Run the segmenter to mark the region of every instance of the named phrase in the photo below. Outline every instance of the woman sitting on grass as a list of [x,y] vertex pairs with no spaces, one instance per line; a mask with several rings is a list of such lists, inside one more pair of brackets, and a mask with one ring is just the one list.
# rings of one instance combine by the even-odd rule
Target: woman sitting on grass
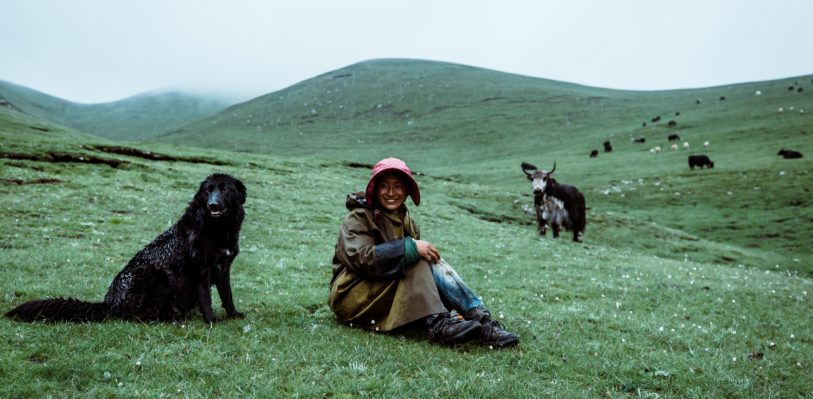
[[[416,321],[424,320],[430,341],[442,344],[451,344],[475,341],[492,347],[506,347],[518,344],[518,337],[504,330],[485,307],[482,302],[463,282],[458,275],[441,257],[434,245],[421,239],[418,227],[410,218],[405,202],[408,194],[416,206],[420,204],[420,192],[411,172],[404,162],[395,158],[386,158],[375,165],[365,192],[348,195],[346,205],[349,212],[341,226],[333,260],[333,272],[328,303],[340,322],[376,331],[389,331]],[[455,311],[459,316],[452,315],[448,311]]]

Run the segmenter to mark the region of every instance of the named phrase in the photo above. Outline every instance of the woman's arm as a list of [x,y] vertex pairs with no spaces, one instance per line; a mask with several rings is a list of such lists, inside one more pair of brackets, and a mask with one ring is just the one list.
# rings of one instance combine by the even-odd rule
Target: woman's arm
[[406,243],[412,238],[398,239],[377,244],[373,233],[375,227],[371,226],[363,213],[351,213],[345,220],[340,229],[340,233],[336,248],[336,256],[342,264],[354,273],[371,277],[387,279],[402,278],[405,274],[405,267],[414,262],[417,258],[411,260],[406,248],[410,243]]

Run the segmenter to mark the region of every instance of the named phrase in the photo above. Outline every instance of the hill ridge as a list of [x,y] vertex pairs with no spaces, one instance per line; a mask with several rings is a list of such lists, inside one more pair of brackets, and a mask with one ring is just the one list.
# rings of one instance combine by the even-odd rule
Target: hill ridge
[[223,100],[194,95],[174,90],[145,92],[116,101],[92,104],[76,103],[14,83],[0,80],[0,96],[11,106],[18,111],[68,127],[109,139],[131,141],[148,139],[165,131],[174,129],[195,120],[216,113],[230,104]]

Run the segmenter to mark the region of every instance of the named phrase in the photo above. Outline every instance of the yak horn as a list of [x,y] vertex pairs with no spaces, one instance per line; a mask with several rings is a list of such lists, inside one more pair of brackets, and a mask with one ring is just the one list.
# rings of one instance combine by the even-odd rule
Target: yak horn
[[523,171],[525,174],[530,176],[529,170],[532,171],[538,170],[538,168],[534,165],[524,162],[522,162],[521,166]]
[[549,173],[548,171],[549,176],[551,173],[552,175],[555,170],[556,168],[556,163],[555,161],[552,169]]

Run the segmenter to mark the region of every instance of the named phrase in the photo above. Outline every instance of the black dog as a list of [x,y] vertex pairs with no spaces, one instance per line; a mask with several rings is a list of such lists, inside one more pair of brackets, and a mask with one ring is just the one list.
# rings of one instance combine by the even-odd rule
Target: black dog
[[28,321],[41,320],[78,322],[103,320],[109,318],[144,321],[170,321],[178,319],[197,306],[207,323],[216,321],[211,302],[211,285],[215,285],[228,317],[241,318],[245,316],[236,310],[233,300],[230,282],[230,266],[239,252],[238,239],[244,215],[243,205],[246,199],[246,189],[241,181],[226,174],[213,174],[202,182],[197,193],[178,222],[137,253],[111,283],[103,302],[91,303],[69,298],[53,298],[26,302],[8,312],[7,317]]

